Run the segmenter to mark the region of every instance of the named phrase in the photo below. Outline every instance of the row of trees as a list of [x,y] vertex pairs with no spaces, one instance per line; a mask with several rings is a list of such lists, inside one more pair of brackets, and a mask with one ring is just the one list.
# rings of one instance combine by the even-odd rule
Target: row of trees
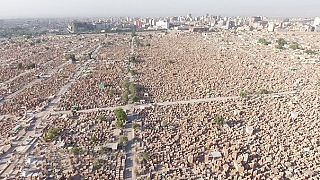
[[[127,103],[128,103],[130,99],[132,102],[138,102],[140,99],[138,95],[138,89],[137,85],[132,82],[128,82],[130,81],[127,79],[126,79],[123,84],[123,86],[124,90],[123,95],[122,97],[124,102]],[[130,98],[129,97],[130,95]]]
[[[285,47],[285,45],[289,45],[289,48],[293,50],[299,50],[297,49],[303,50],[305,49],[301,47],[297,42],[292,42],[290,45],[284,38],[280,38],[276,40],[277,45],[276,43],[275,47],[278,49],[284,49]],[[258,43],[265,45],[267,45],[271,44],[271,42],[266,40],[267,39],[261,38],[258,41]],[[306,50],[303,52],[310,55],[314,55],[318,54],[318,52],[314,50],[312,50],[308,49],[310,50]]]

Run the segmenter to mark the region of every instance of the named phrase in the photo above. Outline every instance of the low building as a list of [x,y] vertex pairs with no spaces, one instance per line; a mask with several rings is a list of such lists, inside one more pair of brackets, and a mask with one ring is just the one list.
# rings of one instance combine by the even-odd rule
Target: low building
[[169,22],[167,21],[161,20],[157,22],[156,23],[156,27],[160,28],[161,29],[169,29]]
[[208,32],[209,30],[209,28],[207,27],[192,27],[188,30],[190,30],[190,32]]

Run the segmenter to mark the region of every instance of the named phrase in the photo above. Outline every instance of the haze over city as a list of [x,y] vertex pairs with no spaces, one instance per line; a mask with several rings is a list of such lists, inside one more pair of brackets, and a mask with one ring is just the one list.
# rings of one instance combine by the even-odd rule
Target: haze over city
[[199,0],[195,1],[187,0],[89,0],[16,0],[2,0],[0,8],[0,19],[15,18],[29,18],[82,17],[94,17],[117,16],[159,16],[182,15],[189,13],[192,13],[198,15],[207,13],[212,14],[234,16],[248,16],[259,15],[277,17],[293,17],[302,16],[307,17],[316,16],[320,5],[320,1],[316,0],[306,0],[302,1],[298,0],[265,0],[261,1],[253,0],[229,0],[225,1],[217,0]]

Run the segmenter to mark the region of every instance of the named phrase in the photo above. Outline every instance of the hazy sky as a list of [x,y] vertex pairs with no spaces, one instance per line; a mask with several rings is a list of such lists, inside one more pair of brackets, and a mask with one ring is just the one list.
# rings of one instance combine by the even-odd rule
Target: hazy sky
[[120,16],[154,16],[177,15],[183,15],[190,13],[197,15],[206,13],[218,15],[262,15],[278,17],[281,16],[302,16],[307,17],[320,16],[320,0],[0,0],[0,19],[5,18],[19,18],[42,17],[87,17]]

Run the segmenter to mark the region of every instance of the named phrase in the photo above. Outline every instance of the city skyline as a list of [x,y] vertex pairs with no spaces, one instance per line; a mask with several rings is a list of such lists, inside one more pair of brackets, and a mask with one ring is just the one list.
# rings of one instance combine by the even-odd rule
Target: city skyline
[[134,2],[129,0],[111,1],[95,0],[91,1],[85,0],[70,0],[66,1],[58,0],[54,1],[44,0],[29,0],[28,3],[21,0],[3,0],[0,10],[0,19],[29,18],[56,18],[71,17],[96,17],[119,16],[172,16],[183,15],[190,13],[197,15],[209,13],[210,14],[230,16],[252,16],[257,15],[273,17],[311,17],[318,16],[317,7],[320,7],[320,2],[315,0],[298,1],[282,0],[271,0],[260,2],[250,0],[238,1],[240,0],[218,1],[201,0],[195,1],[188,1],[176,0],[173,2],[168,0],[158,1],[154,1],[138,0]]

